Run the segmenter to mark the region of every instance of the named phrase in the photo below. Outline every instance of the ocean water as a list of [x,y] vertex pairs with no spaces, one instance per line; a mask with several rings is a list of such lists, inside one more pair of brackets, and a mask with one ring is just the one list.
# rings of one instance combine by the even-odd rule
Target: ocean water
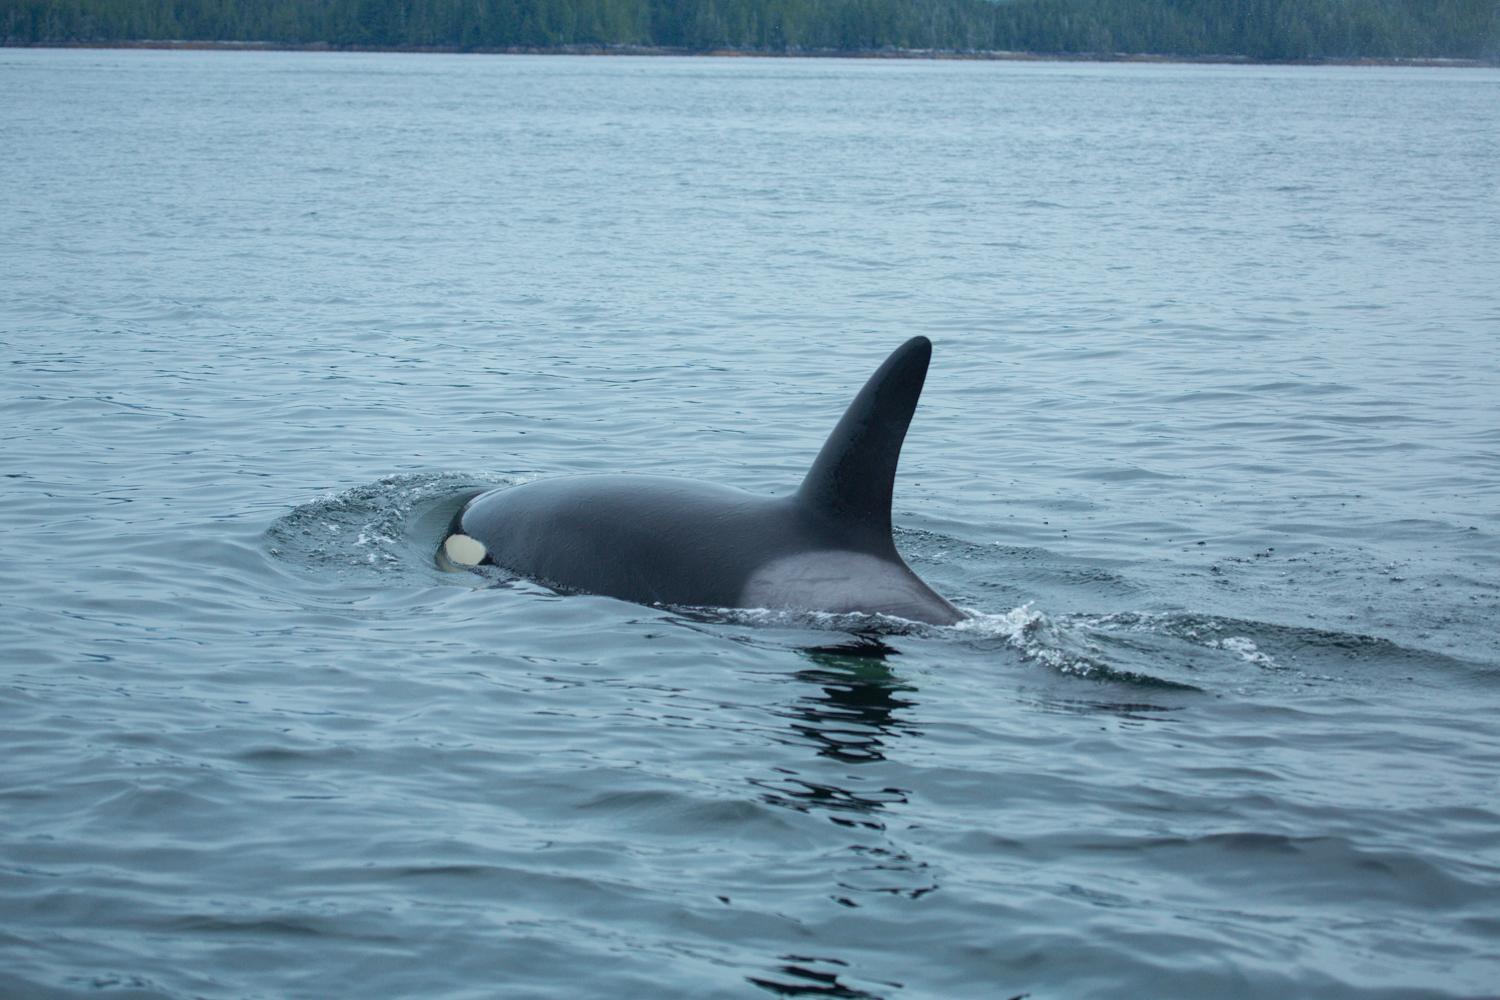
[[[786,60],[0,50],[0,996],[143,997],[1476,997],[1500,995],[1500,640],[1500,70]],[[896,484],[897,542],[916,570],[974,617],[950,629],[871,619],[637,606],[434,565],[441,530],[465,491],[564,473],[634,471],[692,476],[768,493],[791,488],[868,372],[911,334],[934,340],[934,362]]]

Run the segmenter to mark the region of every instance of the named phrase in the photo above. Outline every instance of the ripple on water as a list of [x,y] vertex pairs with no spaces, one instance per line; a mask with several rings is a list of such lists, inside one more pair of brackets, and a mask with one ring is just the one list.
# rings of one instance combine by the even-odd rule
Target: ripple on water
[[[0,566],[0,996],[151,997],[531,996],[1117,997],[1121,996],[1478,997],[1500,983],[1496,721],[1495,315],[1493,73],[1395,68],[0,50],[8,119],[0,183],[18,192],[0,248],[5,557]],[[629,471],[684,475],[766,492],[792,489],[871,364],[914,333],[937,342],[932,372],[902,457],[897,543],[922,576],[976,614],[956,629],[853,616],[642,607],[434,565],[433,551],[465,491],[537,475]]]

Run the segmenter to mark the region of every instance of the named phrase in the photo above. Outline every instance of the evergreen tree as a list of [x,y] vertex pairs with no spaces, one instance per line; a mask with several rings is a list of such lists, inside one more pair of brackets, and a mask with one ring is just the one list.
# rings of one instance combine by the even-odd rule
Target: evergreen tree
[[700,50],[726,48],[770,52],[930,49],[954,51],[1008,50],[1066,54],[1150,53],[1173,56],[1236,56],[1275,60],[1371,57],[1450,57],[1500,61],[1500,4],[1493,0],[1013,0],[997,3],[987,0],[0,0],[0,42],[11,45],[161,41],[256,41],[333,46],[483,48],[637,45]]

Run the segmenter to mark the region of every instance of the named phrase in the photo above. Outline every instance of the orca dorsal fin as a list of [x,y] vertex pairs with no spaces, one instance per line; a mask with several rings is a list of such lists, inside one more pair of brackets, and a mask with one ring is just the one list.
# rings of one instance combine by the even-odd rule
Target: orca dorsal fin
[[901,447],[922,390],[931,354],[931,342],[924,336],[914,337],[896,349],[866,383],[827,439],[797,493],[797,500],[815,511],[842,521],[861,542],[879,548],[894,547],[891,532],[891,508],[894,483]]

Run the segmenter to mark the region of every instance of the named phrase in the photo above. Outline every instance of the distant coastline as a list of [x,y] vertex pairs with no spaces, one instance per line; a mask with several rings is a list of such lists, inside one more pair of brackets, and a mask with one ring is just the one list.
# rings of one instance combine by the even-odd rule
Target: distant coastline
[[1467,66],[1500,65],[1500,6],[1493,0],[970,0],[0,0],[0,45],[217,50],[360,51],[532,54],[978,60],[1045,60],[1304,65]]
[[1276,66],[1345,66],[1437,68],[1496,68],[1500,63],[1480,59],[1433,57],[1328,57],[1271,59],[1229,54],[1197,55],[1120,52],[1105,53],[883,48],[879,49],[805,49],[787,50],[584,44],[541,46],[472,47],[420,45],[335,45],[324,42],[293,43],[268,41],[164,40],[113,40],[26,43],[0,42],[0,48],[124,50],[326,52],[375,52],[425,54],[620,56],[797,59],[840,59],[969,61],[1064,62]]

